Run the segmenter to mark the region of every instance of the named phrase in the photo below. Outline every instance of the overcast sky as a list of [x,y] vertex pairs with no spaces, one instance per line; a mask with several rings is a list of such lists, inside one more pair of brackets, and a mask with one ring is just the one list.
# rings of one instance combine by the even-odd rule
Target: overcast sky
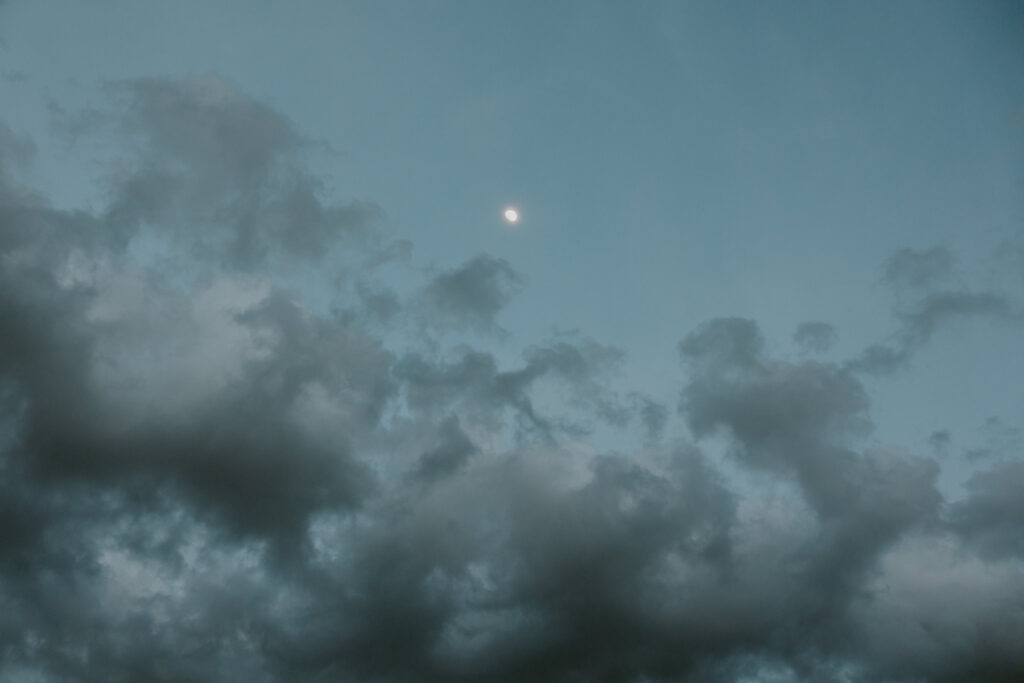
[[1024,10],[1015,2],[336,2],[8,0],[0,3],[0,681],[588,681],[722,683],[1018,681],[1024,679],[1024,63]]

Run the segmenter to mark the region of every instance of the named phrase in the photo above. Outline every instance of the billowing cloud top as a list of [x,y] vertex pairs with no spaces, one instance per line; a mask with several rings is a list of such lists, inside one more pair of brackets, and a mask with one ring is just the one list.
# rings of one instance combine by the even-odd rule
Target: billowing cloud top
[[[1024,471],[1018,456],[989,463],[970,478],[964,498],[949,502],[938,492],[936,459],[873,443],[867,377],[901,370],[950,321],[981,316],[1017,325],[1017,304],[1002,293],[965,289],[953,275],[954,259],[945,249],[901,250],[885,263],[883,281],[896,290],[897,333],[846,360],[820,361],[840,336],[826,321],[801,324],[793,337],[806,354],[795,361],[774,352],[755,320],[714,318],[678,342],[678,407],[667,406],[620,383],[623,352],[575,333],[535,342],[514,363],[466,340],[493,341],[501,313],[526,280],[506,260],[485,254],[433,272],[407,291],[383,279],[384,262],[411,271],[411,245],[387,234],[374,203],[335,203],[304,159],[310,145],[284,116],[216,76],[182,80],[147,79],[119,83],[97,129],[129,152],[97,206],[63,211],[20,183],[33,143],[0,127],[0,643],[0,679],[15,681],[1018,681],[1024,677]],[[608,430],[637,441],[630,449],[601,447]]]

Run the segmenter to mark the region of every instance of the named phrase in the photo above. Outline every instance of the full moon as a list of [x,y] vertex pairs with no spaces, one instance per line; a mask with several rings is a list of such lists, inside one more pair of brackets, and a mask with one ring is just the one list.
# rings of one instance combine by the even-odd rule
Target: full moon
[[516,224],[520,219],[520,214],[518,210],[514,207],[508,207],[503,211],[503,215],[506,222],[510,224]]

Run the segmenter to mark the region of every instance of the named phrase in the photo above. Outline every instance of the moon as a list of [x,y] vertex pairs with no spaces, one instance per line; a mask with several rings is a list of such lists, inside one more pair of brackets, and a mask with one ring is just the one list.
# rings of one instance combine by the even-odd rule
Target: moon
[[513,225],[519,222],[520,218],[520,213],[518,209],[514,207],[509,206],[504,209],[503,214],[504,219],[508,224]]

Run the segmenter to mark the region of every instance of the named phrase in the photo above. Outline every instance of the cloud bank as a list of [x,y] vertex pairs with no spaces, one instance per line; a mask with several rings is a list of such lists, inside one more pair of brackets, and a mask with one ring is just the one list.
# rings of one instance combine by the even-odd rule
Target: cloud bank
[[[497,317],[524,281],[510,263],[485,253],[430,277],[406,296],[390,285],[380,265],[409,262],[412,246],[389,237],[372,202],[335,202],[304,159],[310,145],[285,117],[216,76],[181,80],[147,79],[116,84],[103,126],[126,152],[97,209],[60,210],[18,181],[33,144],[0,127],[0,643],[0,675],[4,680],[85,681],[1019,681],[1024,675],[1023,468],[1018,453],[987,464],[970,479],[964,499],[946,502],[936,486],[940,465],[930,456],[870,444],[871,406],[862,377],[900,369],[950,321],[974,316],[1017,321],[1016,305],[1003,294],[958,288],[946,250],[900,251],[885,265],[884,279],[898,294],[897,333],[849,360],[826,362],[805,357],[831,350],[838,333],[828,322],[805,323],[793,337],[806,353],[797,361],[773,355],[755,320],[718,317],[678,341],[678,406],[664,406],[615,380],[623,352],[578,335],[535,341],[511,367],[460,334],[501,332]],[[600,447],[600,428],[638,435],[636,448],[625,451]],[[406,334],[427,329],[443,331],[450,345]],[[328,306],[308,291],[335,293]]]

